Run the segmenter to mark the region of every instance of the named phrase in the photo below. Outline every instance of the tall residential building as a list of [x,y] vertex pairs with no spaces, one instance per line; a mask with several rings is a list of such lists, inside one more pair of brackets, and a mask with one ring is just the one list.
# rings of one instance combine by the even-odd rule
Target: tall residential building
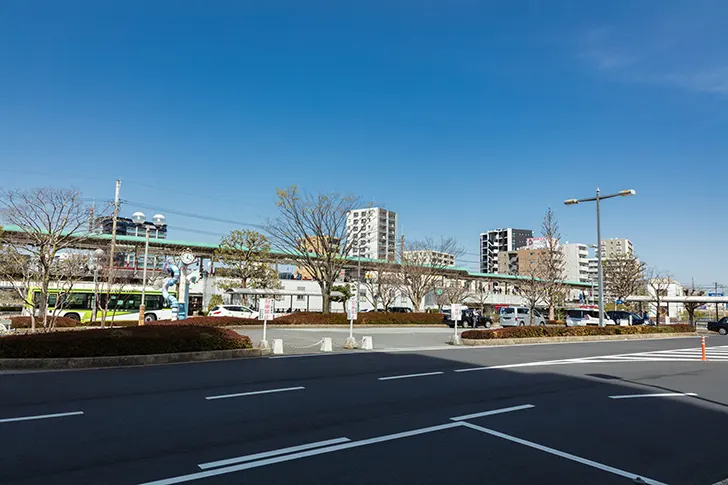
[[515,251],[527,245],[528,239],[534,236],[532,230],[507,228],[493,230],[480,234],[480,262],[481,272],[486,273],[498,273],[498,256],[501,251]]
[[[589,282],[589,267],[588,248],[585,244],[571,243],[560,245],[561,250],[564,255],[564,278],[566,281],[581,282]],[[596,265],[594,269],[596,273]]]
[[394,261],[396,256],[397,242],[397,213],[376,207],[351,210],[347,216],[347,234],[356,234],[357,240],[350,255],[357,257]]
[[404,253],[405,258],[413,258],[409,261],[440,267],[455,266],[455,257],[453,254],[431,250],[411,250]]
[[606,259],[614,257],[618,255],[634,255],[634,250],[632,242],[628,239],[622,239],[614,238],[601,241],[601,251],[602,259]]

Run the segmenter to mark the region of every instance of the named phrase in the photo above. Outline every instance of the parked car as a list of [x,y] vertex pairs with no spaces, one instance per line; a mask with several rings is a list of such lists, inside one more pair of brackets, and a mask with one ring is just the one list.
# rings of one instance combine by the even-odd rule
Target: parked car
[[388,308],[388,311],[394,313],[409,313],[413,312],[412,308],[408,307],[398,306],[392,306]]
[[724,317],[717,321],[709,321],[707,324],[707,330],[717,332],[721,335],[728,335],[728,317]]
[[[491,316],[484,316],[477,313],[474,310],[465,308],[461,310],[461,318],[458,322],[458,326],[463,328],[468,327],[476,328],[479,327],[490,328],[493,323]],[[452,319],[450,309],[443,309],[443,323],[447,324],[450,328],[454,328],[455,323]]]
[[245,306],[239,305],[217,305],[209,313],[210,316],[221,316],[243,318],[247,318],[258,319],[259,313]]
[[[569,309],[565,320],[566,326],[576,326],[599,325],[599,315],[597,310],[585,309]],[[604,320],[605,325],[616,325],[616,322],[610,318],[606,311],[605,313]]]
[[533,321],[531,324],[530,309],[526,307],[505,307],[500,309],[499,315],[500,325],[503,326],[527,326],[532,325],[536,326],[541,325],[546,325],[546,318],[536,309],[533,316]]
[[652,322],[648,319],[645,321],[644,317],[632,312],[624,311],[605,311],[607,317],[617,323],[621,322],[619,320],[629,321],[631,316],[631,325],[641,325],[645,324],[650,325]]

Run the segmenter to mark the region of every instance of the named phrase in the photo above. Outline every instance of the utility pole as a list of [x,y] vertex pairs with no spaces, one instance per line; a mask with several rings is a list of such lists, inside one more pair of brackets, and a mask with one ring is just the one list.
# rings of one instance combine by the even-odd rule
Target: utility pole
[[[718,311],[718,303],[716,303],[715,306],[715,320],[717,321],[719,320]],[[718,283],[716,282],[715,281],[714,294],[717,298],[718,294]]]
[[400,260],[403,264],[404,262],[405,242],[405,236],[403,235],[401,235],[401,241]]
[[109,254],[109,258],[107,278],[107,286],[105,307],[105,311],[103,312],[102,327],[105,326],[105,320],[110,298],[111,286],[112,285],[114,260],[117,232],[117,224],[119,209],[119,203],[120,187],[121,181],[117,179],[116,182],[115,191],[114,206],[112,218],[112,231]]

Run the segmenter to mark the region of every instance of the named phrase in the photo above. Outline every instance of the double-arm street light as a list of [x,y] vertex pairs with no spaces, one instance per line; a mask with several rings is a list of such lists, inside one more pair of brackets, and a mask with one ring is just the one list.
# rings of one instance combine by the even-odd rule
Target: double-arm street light
[[[149,236],[151,227],[149,224],[145,224],[146,220],[145,214],[141,212],[135,212],[132,216],[132,220],[137,227],[144,225],[145,227],[145,243],[144,260],[143,275],[142,288],[141,303],[139,309],[139,324],[140,326],[144,324],[145,314],[145,295],[147,274],[149,241]],[[153,215],[153,225],[158,229],[164,226],[166,222],[166,217],[160,214]]]
[[601,195],[599,187],[597,188],[595,197],[591,198],[577,199],[569,199],[564,202],[567,205],[574,205],[585,202],[596,202],[597,230],[597,248],[598,270],[598,300],[599,326],[602,327],[605,325],[604,320],[604,301],[603,278],[601,242],[600,219],[600,200],[617,197],[630,196],[637,194],[635,190],[623,190],[617,193],[606,195]]

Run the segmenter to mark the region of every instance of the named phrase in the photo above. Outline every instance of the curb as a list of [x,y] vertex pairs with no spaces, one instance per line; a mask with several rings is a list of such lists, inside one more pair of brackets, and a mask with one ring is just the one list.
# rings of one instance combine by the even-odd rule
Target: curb
[[615,335],[587,336],[544,337],[528,338],[488,339],[468,339],[462,338],[463,345],[468,346],[495,346],[542,343],[565,342],[579,342],[598,341],[621,340],[643,340],[686,337],[697,336],[698,334],[694,332],[688,332],[686,333],[673,333],[637,334]]
[[69,369],[153,365],[188,362],[194,362],[261,357],[269,355],[272,351],[260,349],[237,349],[233,350],[227,350],[141,355],[111,356],[66,358],[34,358],[0,359],[0,369],[8,370],[27,369]]

